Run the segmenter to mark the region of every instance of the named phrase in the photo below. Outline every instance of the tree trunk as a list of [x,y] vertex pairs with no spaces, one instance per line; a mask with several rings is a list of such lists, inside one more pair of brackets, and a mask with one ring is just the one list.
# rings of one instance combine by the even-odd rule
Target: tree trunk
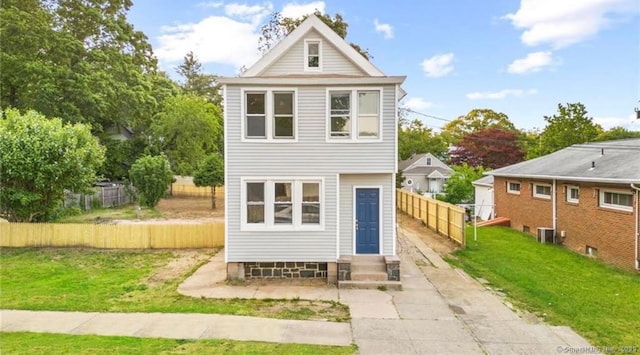
[[216,186],[212,186],[212,209],[216,209],[217,208],[216,203]]

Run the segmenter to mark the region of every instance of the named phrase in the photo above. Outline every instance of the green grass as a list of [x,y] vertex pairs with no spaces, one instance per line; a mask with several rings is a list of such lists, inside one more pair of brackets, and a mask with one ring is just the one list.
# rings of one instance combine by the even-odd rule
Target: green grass
[[154,209],[142,206],[139,215],[136,217],[136,205],[132,204],[117,207],[92,209],[88,211],[83,211],[82,214],[60,217],[54,222],[59,223],[96,223],[96,221],[107,221],[115,219],[145,219],[161,217],[161,213]]
[[[478,229],[478,242],[468,241],[465,249],[458,251],[447,261],[462,268],[470,274],[488,280],[493,288],[500,288],[519,306],[534,313],[549,323],[567,325],[588,339],[592,344],[600,346],[640,346],[640,274],[614,268],[556,245],[540,244],[529,235],[505,227],[484,227]],[[473,235],[473,230],[468,230],[467,235]]]
[[348,307],[336,302],[270,299],[218,299],[194,298],[178,294],[176,290],[180,283],[197,269],[198,265],[180,275],[176,275],[158,282],[149,282],[150,278],[157,269],[167,264],[173,257],[173,253],[166,251],[109,251],[74,249],[22,249],[2,248],[0,254],[0,303],[4,309],[115,312],[159,312],[228,314],[287,319],[325,319],[333,321],[349,321]]
[[344,347],[295,344],[281,344],[258,342],[223,340],[190,340],[143,338],[83,335],[83,336],[72,335],[29,333],[22,332],[18,333],[1,333],[0,353],[5,354],[92,354],[199,354],[338,354],[353,354],[356,350],[356,346],[348,346]]

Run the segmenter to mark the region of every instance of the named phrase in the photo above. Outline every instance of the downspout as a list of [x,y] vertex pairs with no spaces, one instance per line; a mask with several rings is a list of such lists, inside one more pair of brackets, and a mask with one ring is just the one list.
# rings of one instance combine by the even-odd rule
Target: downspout
[[556,185],[556,181],[554,178],[552,188],[552,196],[553,194],[552,203],[552,219],[553,217],[552,223],[552,227],[555,235],[556,233],[557,235],[557,196]]
[[630,185],[636,192],[636,197],[635,220],[635,236],[634,241],[635,249],[634,253],[635,257],[635,268],[638,269],[640,268],[640,262],[638,259],[638,250],[640,234],[639,218],[640,200],[640,188],[631,183]]

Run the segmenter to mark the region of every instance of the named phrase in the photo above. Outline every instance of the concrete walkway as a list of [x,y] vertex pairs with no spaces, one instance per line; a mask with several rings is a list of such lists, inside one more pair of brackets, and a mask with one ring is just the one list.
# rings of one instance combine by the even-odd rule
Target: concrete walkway
[[583,348],[590,344],[567,327],[548,326],[527,315],[519,316],[498,296],[460,270],[453,269],[422,241],[420,236],[409,230],[399,229],[399,253],[404,291],[355,290],[330,287],[276,286],[232,286],[221,283],[225,274],[224,253],[219,253],[178,287],[178,292],[194,297],[225,298],[293,298],[338,301],[349,306],[352,319],[351,324],[319,321],[298,321],[222,315],[186,314],[104,313],[0,311],[1,331],[22,331],[194,339],[217,338],[330,345],[347,345],[357,343],[360,354],[421,354],[444,353],[467,354],[556,354],[558,349]]

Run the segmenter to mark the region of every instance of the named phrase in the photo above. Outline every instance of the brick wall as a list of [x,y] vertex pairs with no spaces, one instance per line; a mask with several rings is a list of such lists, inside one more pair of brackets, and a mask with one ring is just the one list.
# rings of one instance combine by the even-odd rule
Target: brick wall
[[[613,189],[628,192],[633,192],[628,185],[597,184],[580,182],[556,181],[557,209],[557,228],[556,232],[559,237],[564,230],[563,244],[568,248],[584,254],[588,246],[597,249],[597,258],[623,268],[631,269],[635,267],[634,253],[635,241],[635,212],[630,212],[616,210],[599,206],[599,195],[600,189]],[[520,179],[511,179],[495,177],[494,190],[497,216],[510,218],[512,227],[522,231],[524,226],[528,226],[530,234],[535,236],[539,227],[552,227],[552,201],[533,197],[532,189],[534,183],[552,183],[552,181]],[[566,193],[566,186],[579,186],[580,194],[578,203],[567,202]],[[520,195],[507,193],[507,181],[516,181],[521,183]],[[636,196],[634,196],[633,205],[635,211],[636,205]]]

